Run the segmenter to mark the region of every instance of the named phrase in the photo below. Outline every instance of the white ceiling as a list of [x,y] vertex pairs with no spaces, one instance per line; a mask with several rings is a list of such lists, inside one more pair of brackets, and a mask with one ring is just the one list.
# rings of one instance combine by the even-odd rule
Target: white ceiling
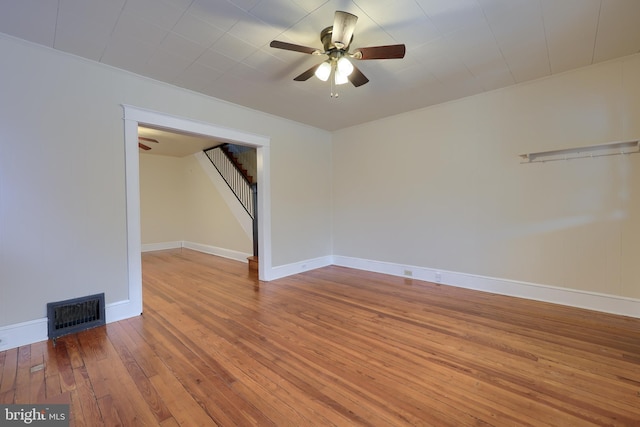
[[[334,130],[364,122],[636,53],[640,50],[640,0],[252,0],[1,0],[0,5],[0,32],[27,40],[232,102],[328,130]],[[273,39],[320,48],[319,32],[331,24],[336,10],[343,10],[359,16],[351,48],[401,43],[407,44],[405,59],[360,61],[356,64],[371,81],[358,89],[349,84],[339,87],[340,98],[330,99],[330,85],[313,77],[305,82],[293,82],[294,77],[321,61],[321,57],[269,48]]]
[[140,143],[150,148],[150,150],[139,149],[140,153],[178,157],[184,157],[213,147],[222,144],[223,142],[206,136],[183,133],[171,130],[161,129],[139,126],[138,129],[138,136],[144,138],[139,140]]

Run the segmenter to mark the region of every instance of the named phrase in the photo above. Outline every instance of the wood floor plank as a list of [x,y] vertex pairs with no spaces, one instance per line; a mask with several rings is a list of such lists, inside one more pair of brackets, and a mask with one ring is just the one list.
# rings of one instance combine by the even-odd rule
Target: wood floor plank
[[81,334],[71,334],[62,338],[64,341],[69,360],[69,365],[72,369],[79,368],[84,366],[84,359],[80,351],[79,343],[78,339]]
[[60,383],[62,392],[70,392],[74,390],[76,386],[74,377],[71,357],[68,352],[66,343],[67,339],[74,339],[68,336],[59,338],[55,346],[55,353],[57,371],[60,379]]
[[143,253],[144,315],[57,339],[55,348],[49,341],[0,352],[0,403],[63,399],[71,404],[71,425],[139,426],[409,426],[640,426],[640,319],[601,313],[332,266],[269,282],[259,282],[245,264],[184,249]]
[[45,366],[44,361],[43,348],[46,348],[46,343],[40,342],[31,346],[32,348],[30,366],[30,392],[28,400],[27,398],[27,403],[34,402],[44,402],[46,398]]
[[31,355],[31,345],[19,347],[18,352],[17,370],[15,384],[16,391],[15,398],[15,402],[19,404],[29,403],[31,382],[30,379]]
[[180,425],[176,420],[176,419],[172,417],[167,419],[160,424],[161,427],[179,427]]
[[[230,362],[226,366],[235,367],[233,375],[237,379],[233,384],[233,388],[243,395],[250,394],[255,395],[257,399],[250,399],[277,425],[282,425],[282,420],[286,420],[290,423],[299,420],[296,424],[304,424],[305,416],[301,416],[301,412],[306,413],[306,417],[316,413],[315,417],[327,425],[336,424],[326,417],[317,415],[323,408],[317,404],[322,400],[324,395],[320,393],[308,395],[301,394],[298,385],[294,383],[287,385],[288,381],[279,374],[273,365],[274,360],[264,358],[249,347],[240,346],[238,342],[230,342],[226,340],[214,342],[210,339],[215,337],[207,330],[202,329],[193,333],[195,338],[211,349],[217,359]],[[275,397],[276,407],[269,406],[268,401]],[[348,421],[343,417],[338,417],[343,424]],[[218,347],[221,351],[215,351]],[[310,379],[305,377],[304,381]]]
[[0,394],[15,390],[15,386],[16,376],[18,368],[18,348],[16,348],[5,351],[3,363],[2,368],[2,381],[0,384]]
[[[173,354],[181,353],[181,362],[173,365],[176,373],[180,377],[186,388],[198,401],[202,403],[210,416],[220,425],[230,425],[235,422],[233,416],[238,416],[241,424],[247,423],[252,419],[262,419],[267,422],[266,418],[256,410],[250,402],[245,402],[238,398],[235,393],[229,392],[232,381],[226,372],[217,371],[218,364],[208,365],[200,358],[201,353],[187,336],[182,334],[177,335],[165,334],[167,322],[155,317],[145,318],[145,323],[154,325],[147,330],[156,332],[154,337],[162,348],[174,350]],[[165,351],[160,351],[160,347],[155,348],[167,358]]]
[[[73,369],[76,386],[74,397],[75,399],[76,395],[79,402],[79,406],[82,408],[83,420],[86,425],[93,426],[105,426],[104,421],[94,392],[89,374],[85,366],[80,366]],[[73,406],[77,408],[77,405]]]
[[[9,352],[4,351],[2,352],[0,352],[0,366],[4,367],[6,359],[7,353]],[[0,369],[0,389],[2,386],[2,381],[4,370],[5,369]]]
[[130,351],[136,362],[147,378],[150,378],[158,374],[161,370],[167,369],[161,359],[157,355],[138,334],[131,326],[128,322],[120,322],[109,325],[110,333],[115,334],[121,342],[122,346]]
[[156,419],[159,423],[171,417],[170,413],[163,401],[154,387],[138,364],[136,360],[127,347],[124,341],[120,335],[113,332],[110,336],[114,346],[129,375],[133,380],[141,395],[153,413]]
[[[481,351],[488,351],[481,348],[476,348],[476,351],[458,351],[458,354],[469,356],[467,360],[462,360],[457,356],[451,356],[450,352],[456,349],[461,350],[465,350],[465,341],[460,341],[449,347],[438,348],[432,344],[430,351],[440,351],[441,353],[448,354],[446,360],[442,359],[441,363],[453,367],[452,362],[457,358],[459,369],[464,369],[464,367],[475,367],[478,371],[475,375],[476,379],[480,380],[482,376],[487,377],[483,373],[479,366],[478,361],[484,358],[483,364],[487,367],[495,366],[494,373],[491,376],[498,376],[500,369],[507,369],[512,372],[526,370],[525,374],[539,368],[538,357],[531,358],[527,357],[523,360],[519,360],[518,354],[513,354],[513,363],[509,363],[509,358],[500,357],[500,353],[493,349],[495,354],[490,353],[486,356],[482,356]],[[397,341],[395,346],[403,346],[412,341],[412,337],[406,335],[404,339]],[[600,394],[596,395],[583,395],[583,399],[600,399]],[[452,340],[451,337],[445,336],[433,342]],[[561,383],[555,382],[554,387],[562,387]],[[537,414],[536,409],[532,407],[532,416]],[[617,404],[618,399],[610,399],[613,404]],[[496,366],[493,360],[500,361],[500,366]],[[546,386],[538,384],[535,388],[540,389]],[[534,382],[524,385],[530,387],[534,386]],[[349,331],[344,330],[341,334],[349,334]],[[616,410],[624,412],[619,405]],[[583,390],[579,389],[573,392],[579,393]],[[332,341],[337,341],[338,337],[334,337]],[[515,390],[514,386],[510,386],[511,390]],[[464,376],[472,377],[468,373]],[[504,386],[508,387],[508,381]],[[357,337],[353,337],[350,339],[357,339]],[[472,339],[474,343],[478,340]],[[387,358],[390,356],[386,355],[383,357]],[[329,341],[326,345],[331,345]],[[398,368],[398,373],[402,370]],[[546,391],[551,393],[550,389]],[[515,352],[507,352],[510,354]]]
[[117,406],[114,403],[111,395],[106,395],[102,397],[97,399],[98,406],[105,426],[113,427],[118,426],[123,426],[125,425],[122,421],[119,415]]
[[108,387],[108,394],[104,396],[100,396],[99,399],[110,396],[117,411],[118,417],[125,426],[142,425],[157,426],[157,421],[153,412],[146,404],[134,382],[132,377],[130,377],[122,361],[116,356],[97,361],[97,366],[104,377],[103,384]]
[[14,389],[6,391],[0,393],[0,403],[3,404],[14,404],[15,402],[15,389]]
[[166,398],[164,400],[173,418],[180,426],[194,426],[199,425],[203,426],[210,425],[215,425],[215,423],[202,406],[198,402],[184,387],[180,380],[168,371],[162,371],[149,379],[158,392]]
[[[229,340],[233,341],[236,346],[241,344],[241,337],[245,337],[249,338],[248,331],[242,331],[240,325],[231,325],[225,320],[226,316],[222,319],[221,319],[219,324],[215,325],[207,321],[206,326],[213,328],[220,334],[227,337]],[[253,352],[248,346],[243,349],[254,358],[258,358],[260,354]],[[218,373],[221,374],[228,379],[233,379],[233,376],[224,369]],[[193,327],[198,325],[202,325],[205,319],[201,317],[196,317],[199,321],[190,325]],[[335,415],[338,423],[345,423],[347,420],[338,415]],[[220,367],[219,363],[214,361],[207,356],[206,358],[209,359],[209,363],[213,366]],[[322,395],[315,396],[315,400],[327,400],[329,399]],[[317,403],[312,400],[305,405],[312,408]],[[305,380],[297,380],[298,383],[305,384],[305,388],[309,389]],[[180,320],[180,313],[174,313],[173,318]],[[272,363],[271,368],[274,369],[275,367]],[[209,312],[209,317],[214,317],[210,314]],[[266,358],[270,358],[269,354]],[[231,381],[235,384],[235,380]],[[261,344],[265,344],[263,341]],[[195,347],[193,344],[191,347]],[[231,330],[234,332],[229,332]]]
[[70,420],[70,425],[73,427],[90,427],[91,425],[86,421],[81,402],[81,396],[79,396],[78,392],[79,391],[75,388],[67,392],[70,398],[69,406]]
[[59,395],[63,394],[61,386],[60,377],[58,374],[54,375],[47,375],[47,372],[45,370],[45,394],[46,398],[52,398]]
[[109,357],[108,346],[106,345],[106,341],[107,328],[103,328],[99,327],[83,331],[77,334],[78,340],[78,350],[84,364],[88,361],[98,361],[103,359]]

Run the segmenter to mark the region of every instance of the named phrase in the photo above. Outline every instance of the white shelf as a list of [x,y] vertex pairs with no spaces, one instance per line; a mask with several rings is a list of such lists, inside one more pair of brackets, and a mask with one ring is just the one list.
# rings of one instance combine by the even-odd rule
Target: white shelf
[[630,141],[625,141],[611,142],[588,146],[573,148],[519,154],[524,163],[530,163],[543,162],[584,158],[629,154],[640,152],[640,145],[638,140],[632,140]]

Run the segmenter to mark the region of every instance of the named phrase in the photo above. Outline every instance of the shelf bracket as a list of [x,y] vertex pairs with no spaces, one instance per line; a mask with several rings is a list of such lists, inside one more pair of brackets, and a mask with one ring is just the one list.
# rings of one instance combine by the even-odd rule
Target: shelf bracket
[[524,160],[520,163],[533,163],[584,158],[588,158],[626,154],[630,154],[640,152],[640,145],[639,140],[632,140],[628,141],[623,141],[611,142],[588,146],[573,148],[544,151],[521,154],[519,156]]

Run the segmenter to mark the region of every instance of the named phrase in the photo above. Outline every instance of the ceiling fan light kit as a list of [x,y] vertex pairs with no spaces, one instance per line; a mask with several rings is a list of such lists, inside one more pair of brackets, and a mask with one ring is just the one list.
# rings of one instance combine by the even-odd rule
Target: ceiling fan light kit
[[348,80],[348,76],[344,75],[337,70],[336,69],[334,81],[336,85],[341,85],[346,83],[350,80]]
[[339,59],[338,60],[336,65],[339,72],[346,77],[350,75],[353,71],[354,67],[352,63],[344,56]]
[[[312,67],[293,79],[297,81],[307,81],[313,74],[322,81],[327,81],[333,75],[330,86],[344,84],[350,81],[356,88],[365,84],[370,80],[348,59],[364,60],[381,59],[400,59],[404,57],[407,48],[402,44],[359,48],[352,53],[348,51],[353,39],[353,35],[358,16],[342,11],[336,11],[333,26],[327,27],[321,31],[320,36],[324,51],[313,48],[275,40],[270,43],[269,47],[315,55],[327,55],[328,59],[321,63]],[[331,97],[338,97],[337,92],[335,96],[332,89]]]
[[327,81],[332,71],[332,67],[330,61],[328,60],[319,65],[315,72],[315,74],[318,79],[322,81]]

